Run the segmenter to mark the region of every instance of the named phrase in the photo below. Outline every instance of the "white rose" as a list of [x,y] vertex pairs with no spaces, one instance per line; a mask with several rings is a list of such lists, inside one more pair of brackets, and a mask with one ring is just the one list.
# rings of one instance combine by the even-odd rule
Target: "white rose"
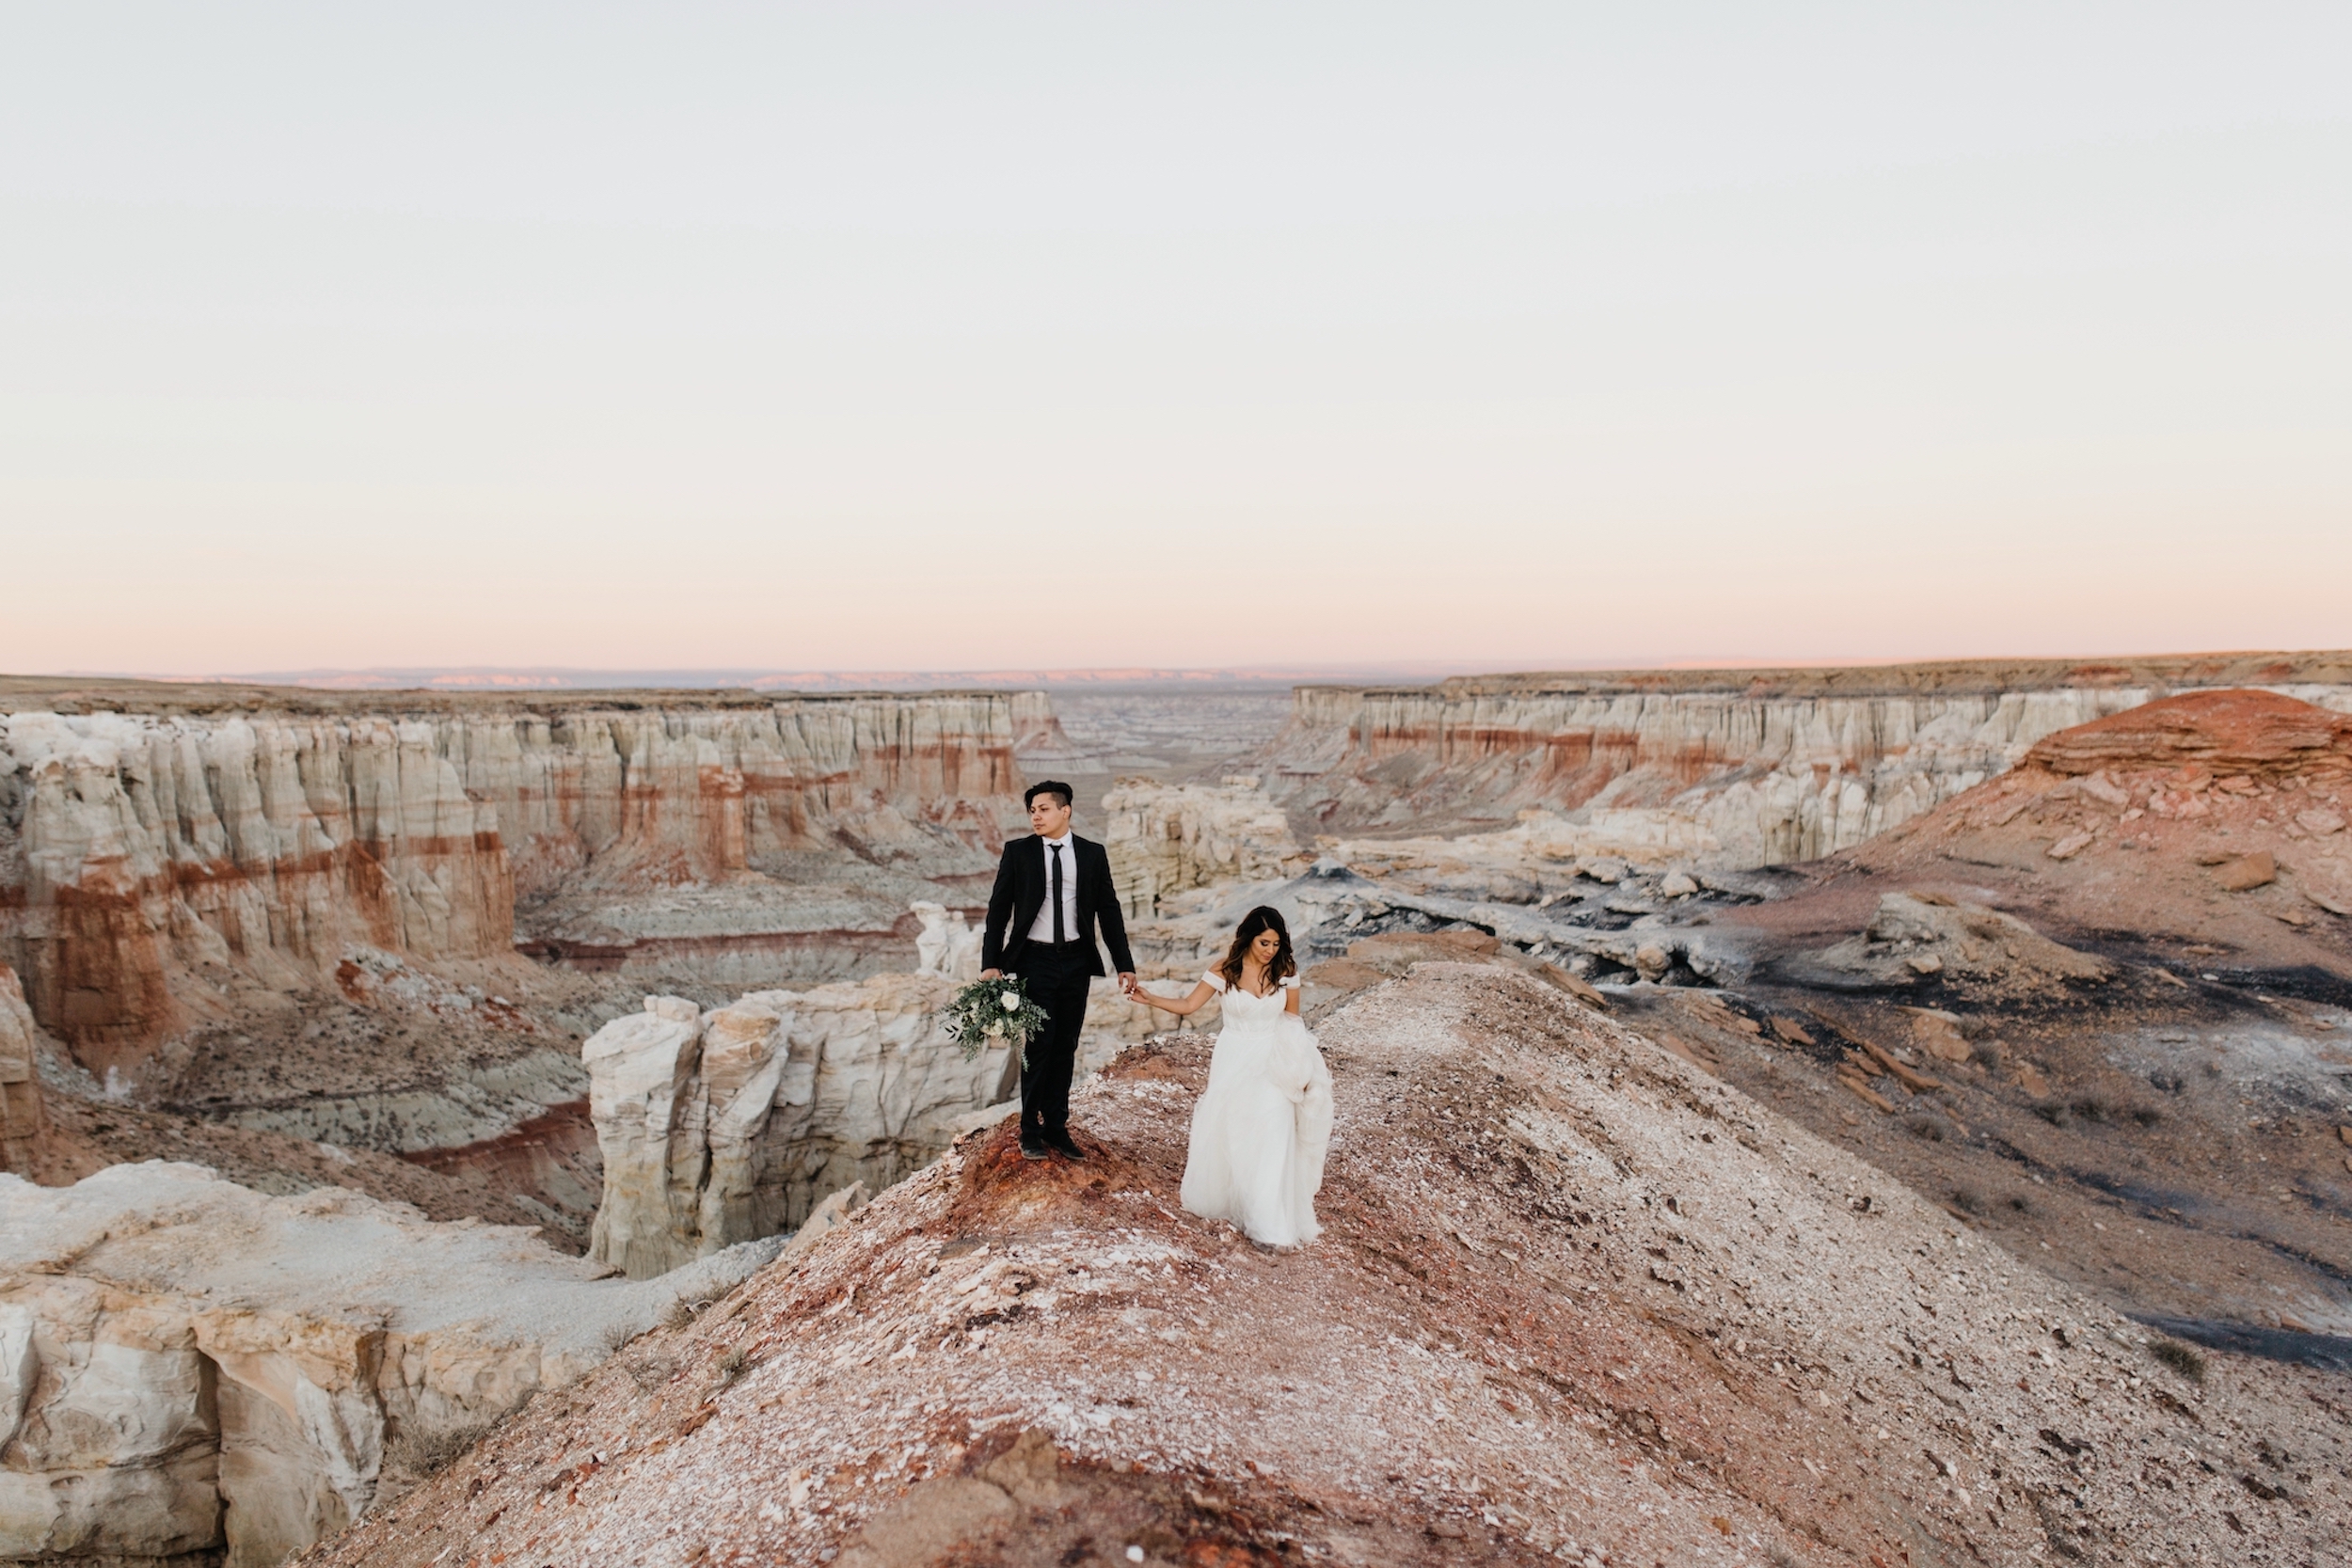
[[1001,994],[1001,1004],[1006,1012],[1017,1012],[1021,1006],[1019,992],[1008,990]]

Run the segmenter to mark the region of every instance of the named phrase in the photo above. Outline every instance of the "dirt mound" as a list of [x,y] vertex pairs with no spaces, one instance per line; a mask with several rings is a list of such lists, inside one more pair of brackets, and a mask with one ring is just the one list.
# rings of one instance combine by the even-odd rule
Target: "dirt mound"
[[1073,1106],[1094,1157],[1081,1166],[1008,1160],[1001,1136],[979,1136],[681,1328],[641,1339],[564,1398],[543,1401],[412,1496],[304,1560],[387,1568],[465,1562],[989,1564],[1941,1562],[2114,1556],[2325,1558],[2352,1519],[2328,1475],[2352,1456],[2352,1419],[2320,1372],[2228,1357],[2161,1359],[2149,1334],[2018,1262],[1889,1180],[1529,975],[1429,962],[1324,1021],[1339,1110],[1318,1244],[1279,1255],[1180,1211],[1174,1188],[1208,1042],[1169,1037],[1088,1084]]
[[2038,744],[2023,765],[1826,863],[1815,891],[1756,918],[1767,925],[1803,924],[1810,911],[1894,890],[1925,890],[2009,911],[2059,942],[2188,973],[2234,968],[2272,974],[2310,971],[2352,980],[2352,719],[2264,691],[2226,691],[2170,699],[2058,734]]
[[2143,771],[2153,768],[2201,769],[2212,776],[2242,774],[2274,778],[2306,774],[2328,775],[2339,782],[2352,781],[2352,718],[2276,693],[2249,689],[2192,693],[2157,701],[2047,736],[2028,750],[2025,764],[2062,775],[2086,775],[2104,768]]

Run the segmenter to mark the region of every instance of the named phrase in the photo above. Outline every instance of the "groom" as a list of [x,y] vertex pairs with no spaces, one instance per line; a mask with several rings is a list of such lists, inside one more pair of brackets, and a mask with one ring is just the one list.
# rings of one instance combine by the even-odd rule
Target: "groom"
[[1029,787],[1025,796],[1034,834],[1006,844],[988,908],[982,945],[983,979],[997,979],[1008,970],[1025,979],[1029,996],[1049,1015],[1043,1036],[1029,1040],[1021,1079],[1021,1148],[1025,1159],[1043,1159],[1050,1150],[1076,1162],[1085,1157],[1067,1131],[1068,1100],[1091,978],[1104,973],[1092,932],[1097,920],[1116,967],[1121,992],[1131,990],[1136,978],[1105,849],[1071,832],[1073,791],[1067,783],[1045,781]]

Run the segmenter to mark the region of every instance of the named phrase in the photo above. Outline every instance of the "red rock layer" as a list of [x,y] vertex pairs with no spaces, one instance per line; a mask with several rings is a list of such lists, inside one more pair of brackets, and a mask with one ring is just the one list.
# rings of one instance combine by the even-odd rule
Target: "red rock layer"
[[2061,775],[2084,775],[2105,768],[2200,768],[2211,776],[2240,774],[2272,777],[2314,773],[2352,773],[2352,718],[2266,690],[2237,689],[2193,693],[2158,701],[2048,736],[2029,750],[2026,762]]

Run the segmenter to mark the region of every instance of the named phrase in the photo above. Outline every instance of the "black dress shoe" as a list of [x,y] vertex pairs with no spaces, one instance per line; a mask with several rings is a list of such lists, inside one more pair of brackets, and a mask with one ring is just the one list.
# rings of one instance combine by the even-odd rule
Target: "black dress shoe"
[[1049,1150],[1044,1142],[1024,1136],[1020,1141],[1020,1148],[1022,1155],[1025,1160],[1040,1161],[1047,1158]]
[[1085,1163],[1087,1156],[1067,1132],[1063,1131],[1047,1134],[1046,1142],[1051,1150],[1074,1163]]

